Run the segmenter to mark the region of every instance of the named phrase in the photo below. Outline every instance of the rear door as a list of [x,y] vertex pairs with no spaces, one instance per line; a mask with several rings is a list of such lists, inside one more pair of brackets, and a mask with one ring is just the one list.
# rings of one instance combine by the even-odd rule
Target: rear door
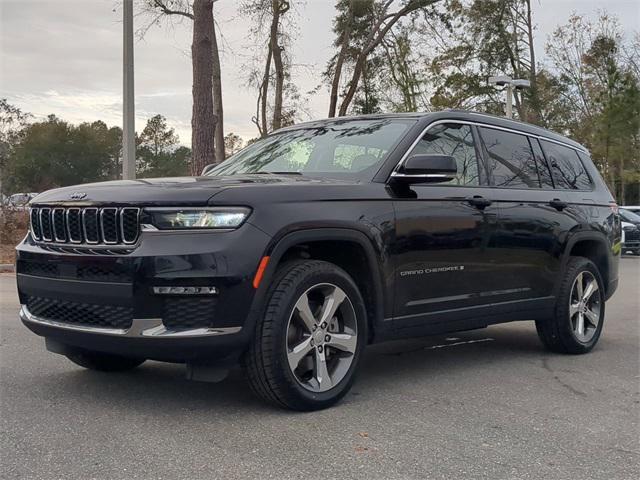
[[552,176],[537,139],[518,132],[487,126],[478,126],[490,182],[493,186],[493,196],[498,207],[498,222],[495,246],[496,263],[494,272],[496,289],[501,292],[500,301],[512,303],[514,309],[538,308],[552,299],[554,283],[560,272],[563,244],[566,234],[575,222],[567,212],[567,199],[563,192],[555,190]]
[[431,125],[407,156],[414,154],[441,154],[454,156],[458,165],[458,177],[449,183],[412,185],[409,193],[394,198],[394,208],[396,213],[395,238],[393,249],[396,267],[394,316],[398,327],[418,327],[473,315],[473,307],[493,302],[490,294],[495,288],[492,247],[492,237],[496,232],[497,208],[490,204],[491,194],[477,147],[475,131],[473,125],[451,121]]

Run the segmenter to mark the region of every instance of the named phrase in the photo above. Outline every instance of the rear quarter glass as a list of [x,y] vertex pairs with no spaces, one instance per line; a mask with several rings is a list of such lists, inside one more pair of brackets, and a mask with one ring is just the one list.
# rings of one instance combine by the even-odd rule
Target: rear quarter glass
[[589,190],[593,189],[593,182],[590,177],[578,154],[574,149],[552,142],[541,140],[541,144],[552,172],[556,188],[568,190]]

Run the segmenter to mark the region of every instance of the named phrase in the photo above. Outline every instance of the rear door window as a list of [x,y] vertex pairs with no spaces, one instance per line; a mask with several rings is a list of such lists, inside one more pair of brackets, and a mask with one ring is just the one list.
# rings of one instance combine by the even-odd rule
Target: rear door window
[[531,144],[534,154],[538,171],[538,175],[541,183],[542,188],[549,189],[553,189],[554,187],[551,171],[550,170],[543,153],[538,140],[536,138],[528,137]]
[[487,154],[486,168],[493,179],[493,186],[509,188],[540,188],[540,182],[536,163],[532,149],[527,136],[491,128],[480,127],[479,129]]
[[570,190],[590,190],[593,186],[592,182],[581,161],[576,151],[568,147],[544,140],[540,140],[544,152],[552,172],[556,188]]

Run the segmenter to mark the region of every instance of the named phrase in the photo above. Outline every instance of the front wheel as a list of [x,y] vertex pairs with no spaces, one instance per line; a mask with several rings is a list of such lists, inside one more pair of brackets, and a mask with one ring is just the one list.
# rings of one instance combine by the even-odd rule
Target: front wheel
[[549,319],[536,321],[536,328],[539,336],[546,348],[552,351],[562,353],[580,354],[590,352],[598,341],[603,327],[605,308],[605,296],[602,279],[598,270],[594,263],[584,257],[571,257],[568,262],[564,277],[558,291],[554,316]]
[[328,262],[311,260],[297,262],[284,266],[275,278],[263,316],[258,322],[254,339],[245,360],[246,371],[251,387],[260,397],[277,405],[297,410],[315,410],[329,407],[345,396],[354,382],[354,375],[366,341],[366,314],[363,299],[354,281],[344,270]]

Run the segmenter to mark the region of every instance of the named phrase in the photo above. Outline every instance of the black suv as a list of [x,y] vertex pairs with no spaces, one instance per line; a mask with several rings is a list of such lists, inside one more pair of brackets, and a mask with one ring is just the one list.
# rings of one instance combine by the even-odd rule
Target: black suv
[[324,120],[284,128],[248,147],[200,177],[107,182],[53,190],[40,195],[31,203],[31,231],[18,247],[17,278],[23,323],[46,340],[46,347],[89,369],[119,371],[134,368],[149,359],[186,364],[188,378],[206,380],[222,379],[227,368],[241,362],[254,392],[277,405],[303,410],[329,407],[348,392],[365,346],[373,342],[472,329],[514,320],[534,320],[541,340],[552,351],[578,354],[592,350],[603,328],[605,302],[617,288],[621,232],[617,206],[582,145],[535,126],[476,113],[449,111],[425,114],[380,115]]

